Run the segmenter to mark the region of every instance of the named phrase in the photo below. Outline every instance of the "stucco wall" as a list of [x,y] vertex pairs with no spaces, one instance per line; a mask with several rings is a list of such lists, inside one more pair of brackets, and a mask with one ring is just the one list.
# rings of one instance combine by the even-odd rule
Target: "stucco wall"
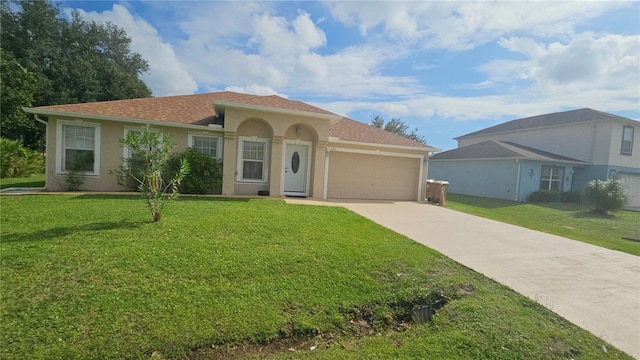
[[[59,145],[56,138],[57,124],[59,120],[75,122],[79,125],[86,124],[99,124],[101,134],[99,156],[100,166],[98,175],[86,175],[80,190],[91,191],[123,191],[127,190],[117,184],[116,177],[108,172],[117,169],[122,163],[123,149],[119,142],[124,136],[125,128],[136,129],[145,129],[139,124],[107,121],[87,120],[74,120],[66,119],[50,118],[47,127],[47,152],[46,185],[48,190],[53,191],[64,190],[66,176],[57,173],[56,164],[56,150]],[[172,127],[155,126],[151,128],[162,130],[168,134],[171,140],[175,144],[174,152],[180,152],[185,150],[188,145],[188,133],[211,134],[220,134],[219,131],[194,130]]]
[[515,200],[516,196],[516,181],[518,165],[515,160],[474,160],[444,161],[430,160],[428,166],[429,179],[449,181],[449,192],[484,197],[488,197],[511,200]]
[[[236,194],[249,194],[254,195],[261,190],[268,190],[271,196],[280,196],[284,177],[283,152],[287,148],[283,140],[302,141],[311,142],[311,164],[308,196],[315,198],[322,198],[325,148],[328,137],[329,119],[325,118],[292,114],[283,114],[262,110],[228,107],[225,110],[225,152],[223,164],[223,194],[229,195]],[[238,180],[238,160],[237,155],[240,136],[265,138],[269,140],[269,159],[268,180],[263,183],[249,183]]]

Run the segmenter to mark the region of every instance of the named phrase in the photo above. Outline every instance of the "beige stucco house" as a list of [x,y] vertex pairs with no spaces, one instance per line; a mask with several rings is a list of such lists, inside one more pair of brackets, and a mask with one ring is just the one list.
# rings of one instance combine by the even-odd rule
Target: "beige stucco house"
[[118,168],[129,154],[118,142],[128,131],[139,131],[148,124],[169,134],[177,152],[192,147],[222,161],[223,165],[222,195],[255,195],[259,192],[275,197],[287,195],[317,198],[420,200],[424,198],[428,156],[435,148],[335,114],[312,105],[275,96],[257,96],[226,91],[213,93],[26,108],[25,110],[47,126],[46,165],[46,188],[51,191],[60,190],[67,172],[67,160],[76,154],[84,152],[92,155],[93,163],[88,166],[81,189],[87,191],[123,191],[109,171]]

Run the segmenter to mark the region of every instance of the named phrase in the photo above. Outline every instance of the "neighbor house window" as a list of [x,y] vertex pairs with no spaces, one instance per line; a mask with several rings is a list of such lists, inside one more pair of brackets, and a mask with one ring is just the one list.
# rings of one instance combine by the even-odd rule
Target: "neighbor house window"
[[267,181],[268,159],[268,139],[250,138],[240,138],[239,144],[238,169],[238,180],[244,181],[263,182]]
[[71,171],[82,172],[88,175],[99,175],[99,164],[100,124],[66,121],[60,120],[57,124],[57,139],[58,145],[56,151],[56,167],[58,173],[67,173]]
[[560,192],[563,178],[564,169],[560,167],[549,167],[543,166],[542,168],[540,184],[540,190],[552,190]]
[[623,128],[622,141],[621,150],[621,154],[626,155],[631,155],[632,153],[634,133],[634,127],[630,126],[624,126]]
[[193,148],[198,151],[215,159],[221,160],[222,151],[221,146],[222,146],[222,142],[220,137],[209,135],[199,135],[189,134],[188,139],[188,146]]

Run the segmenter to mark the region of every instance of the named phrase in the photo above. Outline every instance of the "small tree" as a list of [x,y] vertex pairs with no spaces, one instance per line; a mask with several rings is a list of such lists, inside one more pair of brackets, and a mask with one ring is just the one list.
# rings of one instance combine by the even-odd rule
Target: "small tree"
[[120,139],[121,144],[129,149],[132,156],[124,160],[124,168],[128,175],[138,183],[138,188],[145,198],[154,222],[160,221],[163,209],[167,201],[173,200],[178,194],[178,186],[189,170],[189,165],[186,159],[182,160],[178,169],[170,179],[166,179],[162,176],[166,174],[165,164],[174,146],[167,133],[153,131],[148,124],[142,133],[128,132],[124,139]]
[[607,181],[596,180],[590,181],[584,191],[584,200],[593,208],[591,211],[605,214],[619,210],[628,202],[628,198],[619,182],[614,179]]

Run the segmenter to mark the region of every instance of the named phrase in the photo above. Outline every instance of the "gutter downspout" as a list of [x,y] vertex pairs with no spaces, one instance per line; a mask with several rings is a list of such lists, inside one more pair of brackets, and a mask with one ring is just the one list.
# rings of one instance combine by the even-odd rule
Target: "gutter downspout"
[[48,134],[48,122],[41,119],[39,115],[40,114],[34,114],[35,120],[45,125],[45,184],[43,188],[41,189],[46,190],[47,190],[48,186],[47,185],[47,175],[46,177],[47,171],[47,162],[46,153],[49,147],[48,142],[49,139]]
[[518,164],[517,173],[516,186],[515,197],[514,201],[516,201],[517,202],[519,197],[519,193],[521,174],[521,163],[518,158],[517,160],[516,158],[516,163]]
[[325,151],[325,166],[324,173],[323,194],[323,200],[327,200],[328,196],[328,184],[329,164],[330,152],[328,148]]
[[424,182],[423,175],[425,162],[428,161],[428,154],[427,157],[422,157],[424,158],[420,159],[419,180],[418,188],[417,201],[419,202],[424,200],[422,196],[423,188],[423,180]]

